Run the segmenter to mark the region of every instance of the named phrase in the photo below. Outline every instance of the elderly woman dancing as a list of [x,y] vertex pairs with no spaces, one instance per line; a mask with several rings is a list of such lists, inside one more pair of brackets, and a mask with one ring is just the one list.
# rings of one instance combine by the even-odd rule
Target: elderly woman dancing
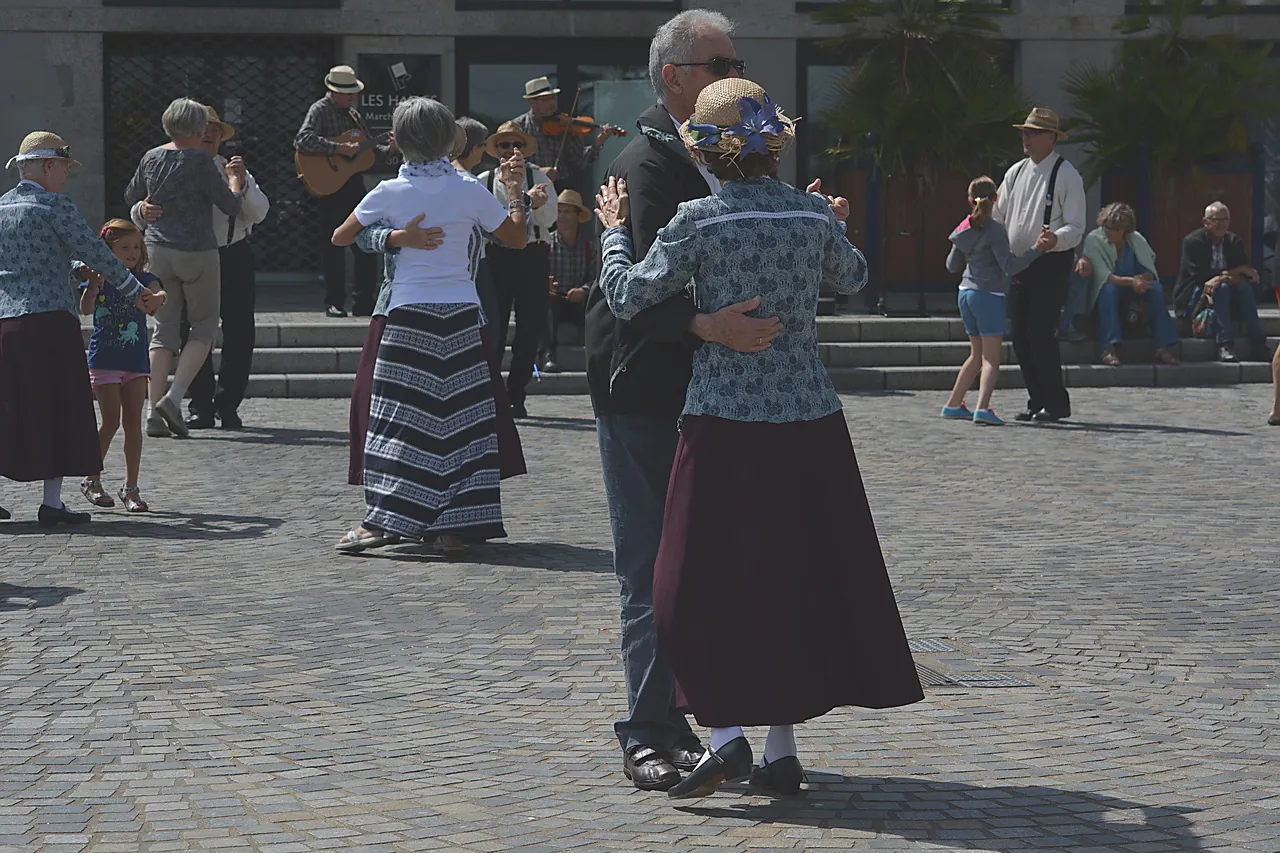
[[[866,284],[867,266],[834,214],[847,215],[847,201],[804,193],[775,179],[778,157],[793,139],[792,124],[755,82],[731,77],[704,88],[680,136],[693,156],[724,183],[719,195],[683,203],[640,264],[632,265],[625,184],[609,181],[598,200],[604,233],[601,283],[613,313],[625,320],[691,286],[698,311],[709,312],[759,296],[761,316],[779,316],[784,327],[772,344],[744,354],[711,343],[698,350],[684,410],[654,576],[655,621],[659,644],[678,681],[678,700],[711,732],[710,747],[697,768],[668,792],[673,799],[706,796],[723,781],[746,778],[769,792],[798,792],[802,776],[792,726],[841,706],[892,707],[919,701],[923,695],[905,638],[838,396],[819,358],[815,316],[820,286],[850,294]],[[742,725],[770,725],[760,766],[756,767]]]
[[[391,535],[437,540],[447,554],[465,550],[464,541],[503,537],[496,413],[487,355],[481,336],[482,317],[474,281],[473,227],[480,227],[515,249],[526,245],[528,202],[516,201],[505,209],[481,183],[458,172],[448,158],[455,145],[456,125],[448,108],[428,98],[409,98],[398,105],[393,115],[393,132],[405,160],[397,176],[374,188],[333,235],[334,245],[350,245],[364,227],[381,221],[402,230],[426,213],[445,236],[438,249],[401,248],[396,260],[385,324],[375,365],[364,458],[365,524],[343,536],[336,548],[350,553],[385,544]],[[512,188],[511,199],[520,199],[525,166],[518,153],[502,164],[502,180]]]
[[[85,353],[76,311],[76,293],[69,280],[73,259],[82,262],[149,314],[165,302],[164,292],[148,292],[117,258],[107,244],[88,226],[72,201],[61,192],[70,171],[80,166],[61,137],[49,132],[29,133],[5,168],[19,168],[22,181],[0,198],[0,476],[17,481],[44,480],[44,498],[37,515],[40,526],[88,523],[90,514],[69,511],[60,497],[63,477],[101,471],[102,464]],[[0,508],[0,520],[11,516]]]
[[[206,106],[185,97],[171,102],[162,115],[162,125],[171,142],[145,152],[124,194],[129,206],[144,200],[163,208],[163,216],[148,225],[145,234],[151,272],[163,282],[171,298],[158,314],[150,348],[152,413],[147,422],[147,434],[153,437],[189,435],[181,414],[181,402],[208,355],[218,329],[221,291],[220,259],[212,214],[215,206],[229,216],[240,216],[247,182],[242,163],[227,169],[225,178],[212,156],[200,147],[209,117]],[[184,347],[181,332],[184,310],[191,329]],[[182,351],[167,392],[165,384],[177,352]]]

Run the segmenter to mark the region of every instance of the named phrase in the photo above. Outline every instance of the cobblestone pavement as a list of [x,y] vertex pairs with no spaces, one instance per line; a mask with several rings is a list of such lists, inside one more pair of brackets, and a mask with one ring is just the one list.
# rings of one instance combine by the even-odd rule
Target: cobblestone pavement
[[[245,432],[147,443],[143,492],[157,512],[145,518],[100,509],[87,532],[42,534],[32,523],[37,486],[0,482],[0,502],[19,517],[0,528],[0,849],[7,851],[266,849],[270,851],[856,849],[1000,851],[1280,851],[1280,584],[1276,521],[1278,431],[1264,426],[1266,388],[1073,390],[1079,423],[986,430],[936,418],[939,394],[848,396],[845,405],[909,634],[921,651],[917,662],[962,683],[930,688],[925,702],[892,712],[839,711],[799,729],[801,755],[810,771],[807,794],[777,801],[733,789],[679,807],[624,782],[610,724],[623,708],[609,535],[590,412],[585,398],[539,398],[522,433],[533,473],[504,487],[510,537],[453,564],[416,545],[365,557],[337,556],[331,543],[361,512],[361,493],[344,485],[346,404],[336,401],[248,401]],[[112,484],[122,468],[117,443],[107,477]]]

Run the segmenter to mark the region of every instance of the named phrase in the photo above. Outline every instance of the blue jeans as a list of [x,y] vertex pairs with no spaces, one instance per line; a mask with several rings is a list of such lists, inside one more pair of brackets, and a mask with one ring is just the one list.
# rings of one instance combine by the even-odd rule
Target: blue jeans
[[[1219,323],[1217,341],[1218,345],[1233,345],[1235,341],[1235,322],[1243,322],[1251,342],[1263,341],[1266,337],[1259,319],[1253,285],[1248,281],[1236,284],[1220,285],[1214,293],[1214,307]],[[1193,292],[1188,309],[1193,310],[1199,299],[1203,288],[1198,288]]]
[[[1151,289],[1144,294],[1130,293],[1132,299],[1145,299],[1148,304],[1150,329],[1157,347],[1168,347],[1179,341],[1178,331],[1166,306],[1163,289],[1159,281],[1153,281]],[[1122,292],[1118,285],[1108,282],[1103,284],[1098,296],[1096,305],[1099,321],[1098,341],[1103,347],[1118,344],[1122,342],[1120,304]]]
[[614,545],[614,566],[620,585],[621,625],[621,651],[627,686],[628,715],[615,723],[615,732],[624,751],[639,744],[665,749],[692,732],[685,717],[675,709],[675,678],[657,651],[653,603],[654,565],[661,537],[666,495],[678,439],[677,418],[636,415],[611,415],[597,418],[597,433]]

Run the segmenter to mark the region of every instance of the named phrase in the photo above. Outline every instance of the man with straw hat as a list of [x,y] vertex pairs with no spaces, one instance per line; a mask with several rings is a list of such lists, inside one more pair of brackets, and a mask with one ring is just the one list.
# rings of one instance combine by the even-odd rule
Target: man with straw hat
[[[498,311],[493,330],[499,354],[506,346],[510,318],[513,308],[516,316],[516,328],[511,345],[512,355],[507,380],[508,393],[516,417],[527,417],[526,398],[528,384],[533,377],[541,335],[546,323],[548,266],[548,249],[557,215],[555,207],[547,202],[555,196],[555,187],[543,171],[526,161],[522,189],[531,209],[527,222],[528,240],[523,249],[513,249],[493,240],[486,249],[486,262],[495,283],[498,295]],[[537,151],[537,142],[516,123],[508,121],[502,124],[485,142],[486,152],[501,163],[518,151],[524,158]],[[505,185],[496,178],[498,169],[480,173],[478,178],[504,206],[522,199],[508,199]]]
[[[354,156],[360,153],[360,145],[354,142],[336,143],[331,139],[354,129],[369,133],[355,105],[364,86],[349,65],[332,67],[324,79],[327,94],[311,106],[294,140],[294,148],[300,152]],[[316,200],[320,215],[319,227],[325,284],[326,316],[338,318],[347,316],[344,307],[346,300],[345,247],[331,246],[330,235],[346,219],[366,194],[362,176],[355,173],[337,193]],[[355,264],[355,279],[352,289],[352,314],[359,316],[371,316],[377,293],[377,258],[353,248]],[[381,161],[396,151],[393,139],[389,145],[378,145],[374,150]]]
[[1014,417],[1021,421],[1055,422],[1071,415],[1070,399],[1064,383],[1056,331],[1067,296],[1075,249],[1084,239],[1086,202],[1082,178],[1074,166],[1054,151],[1055,145],[1067,138],[1055,111],[1036,106],[1024,122],[1013,126],[1020,131],[1025,158],[1012,166],[1003,177],[992,216],[1007,227],[1011,252],[1019,254],[1029,250],[1044,233],[1051,247],[1013,279],[1006,298],[1013,346],[1028,393],[1028,405]]
[[526,81],[524,97],[530,110],[512,120],[535,141],[534,153],[525,157],[548,173],[549,178],[561,187],[576,186],[598,159],[603,145],[609,135],[616,132],[608,126],[602,126],[598,133],[581,136],[567,134],[549,135],[543,131],[543,122],[558,112],[557,96],[561,90],[552,86],[547,76],[542,76]]
[[[0,198],[0,476],[17,481],[44,481],[43,501],[37,513],[40,526],[88,523],[90,514],[70,512],[60,497],[63,477],[99,473],[102,463],[85,352],[76,310],[76,292],[69,278],[73,259],[81,262],[151,315],[164,303],[164,293],[147,291],[82,217],[73,201],[61,193],[69,172],[81,166],[59,135],[42,130],[28,135],[5,167],[18,169],[22,181]],[[0,519],[9,519],[9,512],[0,508]]]
[[551,298],[547,314],[547,329],[541,361],[545,372],[554,373],[560,370],[557,357],[559,323],[568,321],[581,329],[585,322],[585,302],[587,293],[597,280],[600,264],[598,249],[588,230],[580,227],[592,218],[592,210],[584,204],[581,195],[575,190],[565,189],[558,195],[556,227],[550,242],[550,272],[549,293]]

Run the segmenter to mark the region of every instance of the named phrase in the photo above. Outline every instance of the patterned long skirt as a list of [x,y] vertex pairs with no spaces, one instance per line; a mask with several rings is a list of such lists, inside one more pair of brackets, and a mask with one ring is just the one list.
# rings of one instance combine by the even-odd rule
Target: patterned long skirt
[[506,537],[502,522],[496,413],[486,350],[481,340],[479,307],[474,304],[423,304],[400,306],[389,313],[378,349],[365,450],[364,483],[367,509],[365,527],[421,538],[447,533],[473,540]]

